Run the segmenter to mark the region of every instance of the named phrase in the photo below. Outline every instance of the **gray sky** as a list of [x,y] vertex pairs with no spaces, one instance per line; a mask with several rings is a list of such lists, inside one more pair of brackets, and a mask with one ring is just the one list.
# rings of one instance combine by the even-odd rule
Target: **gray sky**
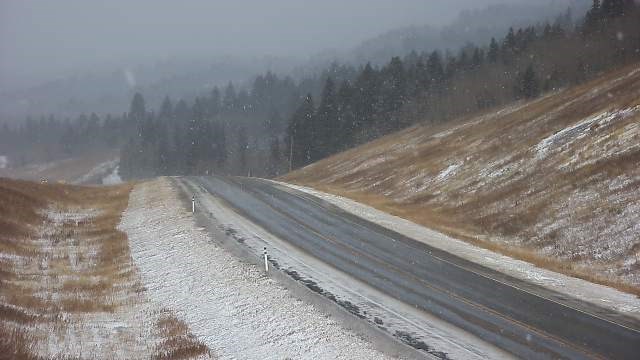
[[306,56],[327,48],[342,49],[350,47],[365,39],[399,26],[428,24],[441,25],[451,20],[462,9],[482,7],[491,3],[517,2],[522,0],[218,0],[0,0],[0,82],[14,86],[67,73],[76,69],[87,70],[96,67],[180,56],[251,55]]

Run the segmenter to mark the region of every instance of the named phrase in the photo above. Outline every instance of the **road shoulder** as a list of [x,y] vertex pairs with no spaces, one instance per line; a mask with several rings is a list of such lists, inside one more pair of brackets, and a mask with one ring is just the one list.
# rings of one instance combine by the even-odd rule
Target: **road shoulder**
[[311,188],[277,181],[271,181],[285,189],[290,189],[308,194],[323,200],[347,212],[413,239],[452,254],[469,261],[516,278],[574,298],[630,318],[634,321],[640,320],[640,300],[637,296],[619,291],[615,289],[537,267],[529,263],[511,258],[470,244],[396,216],[391,215],[364,204],[339,196],[322,192]]
[[279,359],[290,358],[382,359],[387,357],[375,350],[368,341],[342,328],[335,319],[327,316],[314,307],[297,299],[278,282],[268,277],[256,266],[240,261],[219,245],[216,234],[209,234],[203,227],[198,227],[194,218],[181,201],[167,177],[140,184],[133,190],[130,200],[134,211],[123,223],[129,230],[133,259],[141,271],[144,285],[148,288],[153,300],[177,310],[197,337],[222,357]]

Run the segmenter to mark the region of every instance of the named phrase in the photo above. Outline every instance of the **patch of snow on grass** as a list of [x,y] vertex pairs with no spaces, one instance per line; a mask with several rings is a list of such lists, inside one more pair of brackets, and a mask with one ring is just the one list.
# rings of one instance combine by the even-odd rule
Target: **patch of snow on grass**
[[[9,256],[1,255],[0,259],[10,260],[17,274],[28,274],[29,280],[22,283],[23,291],[30,291],[34,299],[56,310],[51,315],[41,308],[25,306],[12,306],[3,301],[3,306],[10,307],[43,320],[30,324],[28,330],[37,341],[32,342],[31,349],[39,358],[143,358],[149,356],[153,346],[160,341],[149,333],[153,325],[148,315],[153,309],[141,297],[123,290],[135,285],[127,280],[114,284],[119,289],[105,295],[95,295],[82,286],[92,287],[108,277],[83,275],[95,270],[96,262],[91,261],[87,255],[101,243],[79,232],[83,225],[91,221],[99,212],[93,209],[65,210],[52,207],[43,211],[46,219],[37,237],[30,240],[39,256],[29,258],[29,264],[23,261],[26,257]],[[131,306],[115,306],[115,311],[86,311],[74,309],[72,303],[98,301],[91,296],[104,296],[99,300],[106,304],[131,304]],[[123,331],[113,332],[114,324],[118,325]],[[71,284],[80,284],[75,287],[65,288]]]
[[110,171],[116,167],[119,161],[117,159],[115,160],[106,161],[97,165],[93,168],[87,173],[81,177],[73,181],[74,184],[80,184],[88,182],[94,180],[99,177],[110,172]]
[[65,161],[66,160],[61,160],[59,161],[55,161],[46,163],[34,164],[33,164],[26,166],[27,171],[34,174],[40,173],[57,166],[61,163]]
[[456,174],[457,169],[461,167],[463,165],[459,163],[457,164],[452,164],[450,165],[445,169],[437,175],[436,179],[438,180],[442,180],[446,179],[452,175]]
[[640,105],[635,107],[613,111],[609,111],[593,116],[587,118],[579,122],[561,130],[549,136],[538,143],[535,147],[538,159],[544,159],[549,152],[555,149],[564,147],[588,135],[591,129],[596,126],[603,126],[615,119],[623,119],[633,114],[640,109]]
[[387,160],[386,156],[380,156],[372,158],[371,158],[364,161],[360,164],[354,168],[349,171],[352,173],[358,172],[358,171],[367,169],[385,162]]
[[513,157],[511,155],[500,160],[488,163],[480,170],[479,175],[481,179],[490,178],[497,178],[501,177],[513,169],[513,165],[509,163]]
[[115,167],[111,173],[102,179],[102,184],[105,185],[116,185],[122,183],[122,180],[119,174],[119,165]]

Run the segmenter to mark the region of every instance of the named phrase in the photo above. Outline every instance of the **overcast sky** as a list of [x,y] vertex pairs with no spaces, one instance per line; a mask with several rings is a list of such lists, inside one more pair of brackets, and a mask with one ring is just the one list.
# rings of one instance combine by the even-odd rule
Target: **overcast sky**
[[180,56],[247,55],[306,56],[327,48],[342,49],[350,47],[365,39],[394,28],[413,24],[420,25],[426,24],[441,25],[452,20],[461,9],[482,7],[491,3],[517,2],[521,0],[207,0],[0,0],[0,83],[17,85],[68,73],[74,69],[88,70],[92,67]]

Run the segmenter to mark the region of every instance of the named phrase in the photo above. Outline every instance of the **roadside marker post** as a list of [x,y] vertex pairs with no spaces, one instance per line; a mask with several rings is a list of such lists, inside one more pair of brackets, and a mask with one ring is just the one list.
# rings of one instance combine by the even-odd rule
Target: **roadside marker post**
[[196,195],[192,196],[192,213],[195,213],[195,196]]
[[268,258],[267,249],[265,246],[263,249],[264,258],[265,270],[267,272],[269,271],[268,262]]

